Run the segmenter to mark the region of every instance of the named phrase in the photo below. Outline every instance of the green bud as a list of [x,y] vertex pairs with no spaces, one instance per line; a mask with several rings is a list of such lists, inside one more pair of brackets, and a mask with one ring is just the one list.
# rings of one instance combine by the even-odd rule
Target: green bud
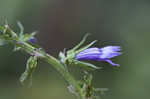
[[66,59],[66,58],[63,52],[60,52],[59,54],[59,58],[62,63],[65,63]]
[[26,69],[24,73],[22,74],[20,78],[20,81],[23,85],[24,80],[25,81],[29,76],[31,80],[32,78],[32,74],[36,68],[37,66],[37,57],[35,57],[31,56],[28,60],[26,65]]

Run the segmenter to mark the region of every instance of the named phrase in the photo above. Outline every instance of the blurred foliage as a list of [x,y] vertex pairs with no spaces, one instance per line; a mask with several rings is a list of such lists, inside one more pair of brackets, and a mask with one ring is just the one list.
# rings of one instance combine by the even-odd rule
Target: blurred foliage
[[[146,0],[79,0],[69,0],[71,1],[63,0],[29,0],[31,1],[23,0],[0,0],[0,24],[3,24],[5,19],[10,23],[15,25],[18,20],[22,22],[25,28],[26,32],[30,32],[34,30],[38,30],[38,43],[44,47],[48,52],[56,56],[56,52],[57,53],[64,48],[71,48],[79,41],[81,36],[82,36],[87,32],[91,32],[93,37],[90,39],[95,39],[99,40],[98,46],[101,47],[105,45],[109,45],[113,44],[121,45],[123,50],[123,55],[113,60],[121,65],[119,70],[112,68],[109,64],[105,63],[96,62],[96,65],[104,66],[104,69],[94,72],[94,82],[95,86],[100,87],[109,88],[109,90],[102,99],[134,99],[149,98],[150,96],[149,92],[150,88],[149,83],[150,83],[149,76],[150,75],[149,68],[150,70],[149,61],[150,57],[149,53],[150,45],[149,47],[150,38],[149,40],[150,32],[150,18],[149,20],[150,14],[150,1]],[[0,78],[0,99],[27,99],[42,99],[40,98],[49,99],[71,99],[75,98],[70,95],[64,85],[65,83],[58,73],[56,73],[53,68],[50,67],[43,63],[39,66],[33,76],[33,87],[31,88],[22,87],[19,82],[19,77],[25,69],[23,65],[27,61],[28,57],[27,55],[23,55],[19,52],[13,53],[11,52],[12,46],[6,46],[4,47],[0,47]],[[81,72],[76,69],[72,72]]]

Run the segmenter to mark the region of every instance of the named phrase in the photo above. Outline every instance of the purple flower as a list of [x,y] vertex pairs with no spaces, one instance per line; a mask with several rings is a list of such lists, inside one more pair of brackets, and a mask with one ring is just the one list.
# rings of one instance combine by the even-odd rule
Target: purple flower
[[120,46],[107,46],[103,48],[99,48],[93,47],[95,48],[89,48],[83,51],[76,55],[75,59],[80,60],[92,60],[101,61],[105,61],[113,65],[114,66],[119,66],[119,64],[117,64],[113,63],[110,59],[116,56],[122,55],[120,54],[122,53],[118,51],[122,50],[120,48]]
[[36,38],[32,37],[29,39],[29,42],[34,43],[36,42]]

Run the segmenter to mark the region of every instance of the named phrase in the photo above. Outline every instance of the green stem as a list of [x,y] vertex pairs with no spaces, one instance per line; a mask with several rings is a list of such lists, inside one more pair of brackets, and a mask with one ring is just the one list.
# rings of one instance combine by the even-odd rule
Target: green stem
[[85,99],[85,98],[79,85],[77,81],[78,80],[74,80],[76,79],[65,69],[63,64],[58,60],[54,57],[44,52],[45,51],[35,50],[38,48],[36,48],[30,44],[26,42],[14,41],[12,38],[11,40],[7,38],[4,38],[7,40],[12,44],[15,46],[20,47],[22,47],[20,48],[29,54],[37,53],[35,54],[40,55],[40,58],[54,67],[63,77],[69,84],[70,85],[72,85],[75,89],[81,99]]
[[[57,59],[51,56],[47,56],[47,58],[43,59],[50,64],[59,72],[61,73],[59,74],[63,74],[62,75],[67,82],[71,85],[73,86],[80,96],[81,99],[84,99],[84,97],[82,93],[82,91],[79,85],[75,79],[73,77],[64,67]],[[64,68],[61,68],[62,67]]]

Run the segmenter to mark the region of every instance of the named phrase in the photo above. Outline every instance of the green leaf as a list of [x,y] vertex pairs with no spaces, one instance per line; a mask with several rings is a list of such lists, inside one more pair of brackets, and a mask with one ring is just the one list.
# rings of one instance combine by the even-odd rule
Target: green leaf
[[5,28],[2,26],[0,26],[0,32],[3,32]]
[[25,80],[26,80],[29,76],[31,80],[32,78],[32,74],[36,68],[37,66],[37,57],[35,57],[31,56],[28,60],[26,65],[26,69],[24,73],[22,74],[20,78],[20,82],[23,84]]
[[75,64],[78,66],[88,69],[101,69],[103,67],[98,67],[92,64],[85,62],[75,60]]
[[7,44],[7,41],[3,39],[0,39],[0,46]]

